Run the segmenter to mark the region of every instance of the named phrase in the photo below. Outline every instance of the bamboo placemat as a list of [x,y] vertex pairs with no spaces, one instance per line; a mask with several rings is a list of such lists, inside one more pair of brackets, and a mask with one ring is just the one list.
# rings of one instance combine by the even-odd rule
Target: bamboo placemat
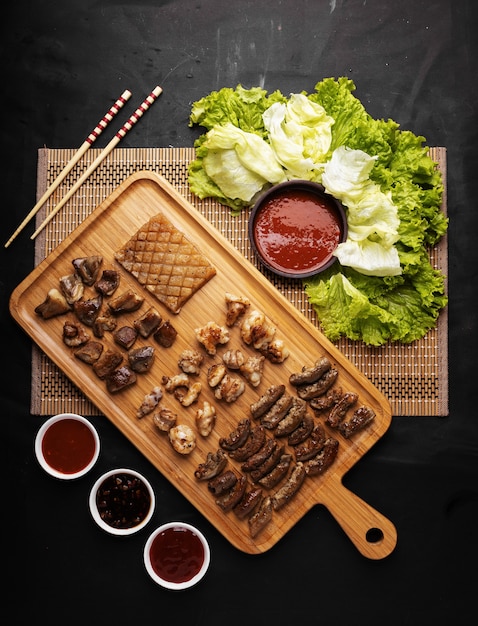
[[[194,157],[194,148],[116,148],[99,166],[75,195],[51,221],[35,240],[35,264],[39,263],[121,183],[131,174],[140,170],[152,170],[162,175],[204,215],[252,263],[257,264],[250,248],[247,233],[247,211],[237,217],[232,217],[228,208],[211,199],[200,200],[191,194],[187,181],[187,166]],[[389,400],[394,416],[448,416],[448,357],[447,308],[440,315],[437,327],[420,340],[406,345],[392,343],[378,348],[343,339],[336,342],[337,346]],[[99,411],[38,348],[34,345],[32,359],[31,413],[37,415],[51,415],[60,412],[74,412],[85,415],[98,415]],[[41,196],[73,156],[75,150],[41,148],[38,155],[37,197]],[[270,281],[315,325],[319,325],[314,311],[308,301],[300,282],[287,280],[265,272]],[[36,216],[36,226],[40,223],[99,154],[100,149],[91,149]],[[447,237],[430,253],[432,264],[447,274]],[[446,148],[431,148],[430,153],[446,179]],[[446,213],[446,192],[442,209]]]

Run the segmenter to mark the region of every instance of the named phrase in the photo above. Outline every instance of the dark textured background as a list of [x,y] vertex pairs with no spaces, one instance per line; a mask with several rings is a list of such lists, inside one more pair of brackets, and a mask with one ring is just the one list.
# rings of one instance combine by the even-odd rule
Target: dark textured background
[[[3,356],[2,411],[9,428],[2,440],[8,463],[1,503],[7,520],[3,541],[9,553],[5,613],[10,612],[9,624],[32,624],[37,619],[49,624],[275,624],[398,625],[467,623],[475,611],[478,495],[478,422],[474,390],[476,373],[477,199],[478,195],[477,120],[477,4],[472,0],[291,0],[116,1],[112,0],[17,0],[3,8],[0,44],[2,81],[1,116],[2,177],[1,320]],[[425,137],[427,144],[448,149],[450,416],[445,418],[397,417],[382,441],[345,477],[345,484],[396,524],[399,543],[390,558],[376,562],[363,559],[327,511],[317,506],[267,554],[251,557],[236,550],[177,492],[105,418],[93,419],[104,441],[97,472],[119,465],[133,466],[153,479],[159,501],[154,523],[181,518],[197,525],[209,536],[213,560],[206,580],[181,596],[157,588],[144,573],[141,557],[144,533],[122,542],[103,535],[92,524],[86,506],[90,478],[64,485],[43,475],[33,456],[33,438],[44,418],[29,415],[31,342],[9,316],[8,299],[14,287],[33,269],[32,223],[6,251],[3,244],[35,203],[37,148],[77,148],[113,101],[126,87],[134,93],[128,107],[118,118],[124,120],[158,82],[165,90],[159,101],[121,142],[122,147],[191,146],[200,130],[187,127],[191,103],[213,90],[240,84],[287,92],[311,90],[322,77],[345,75],[356,81],[356,94],[374,117],[394,118],[403,127]],[[116,131],[117,120],[94,145],[104,147]]]

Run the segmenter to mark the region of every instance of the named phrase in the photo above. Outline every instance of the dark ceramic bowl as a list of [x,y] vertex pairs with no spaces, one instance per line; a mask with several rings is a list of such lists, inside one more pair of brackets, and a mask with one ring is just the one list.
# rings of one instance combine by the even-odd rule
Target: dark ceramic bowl
[[277,275],[290,278],[306,278],[319,273],[332,265],[337,260],[333,253],[339,244],[347,239],[347,223],[345,211],[341,202],[325,192],[324,188],[321,184],[303,180],[291,180],[272,187],[260,196],[253,207],[249,219],[248,228],[249,238],[253,249],[263,265]]

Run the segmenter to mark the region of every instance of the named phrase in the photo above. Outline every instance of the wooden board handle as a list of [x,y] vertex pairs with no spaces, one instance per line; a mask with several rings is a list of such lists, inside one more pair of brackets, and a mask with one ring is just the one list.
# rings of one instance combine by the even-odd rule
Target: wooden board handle
[[335,489],[331,490],[333,497],[327,499],[325,505],[330,512],[362,555],[368,558],[378,560],[386,557],[392,553],[397,543],[397,533],[394,525],[385,517],[348,489],[341,483],[337,481]]

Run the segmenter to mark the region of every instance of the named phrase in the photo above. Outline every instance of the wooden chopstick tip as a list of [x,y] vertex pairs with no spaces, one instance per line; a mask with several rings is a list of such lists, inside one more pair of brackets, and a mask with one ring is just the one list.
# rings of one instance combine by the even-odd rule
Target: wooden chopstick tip
[[[38,201],[3,247],[8,248],[11,243],[35,214],[37,213],[61,182],[69,173],[115,116],[131,96],[132,94],[130,90],[126,89],[111,107],[91,132],[72,158],[43,195]],[[38,231],[30,238],[34,239]]]

